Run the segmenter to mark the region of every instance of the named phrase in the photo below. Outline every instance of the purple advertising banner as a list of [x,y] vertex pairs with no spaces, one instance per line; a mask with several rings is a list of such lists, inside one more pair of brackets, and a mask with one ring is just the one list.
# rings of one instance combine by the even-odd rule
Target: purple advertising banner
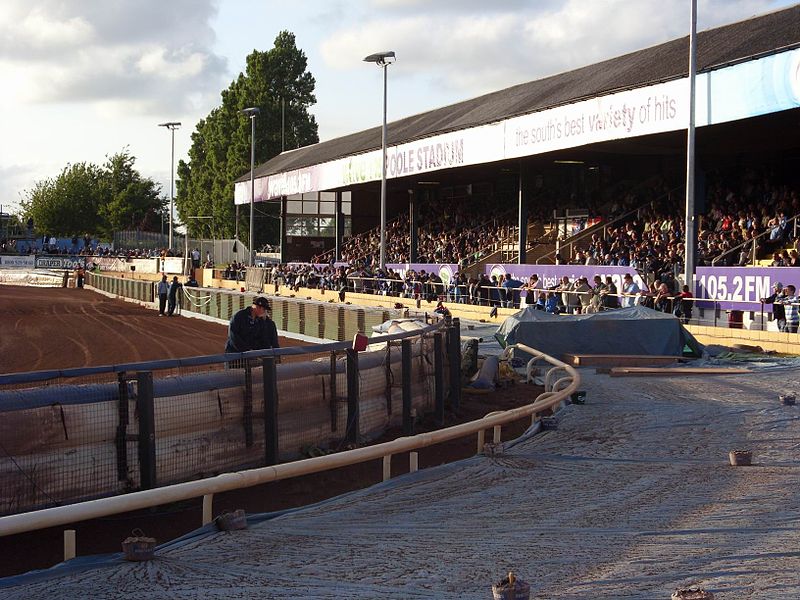
[[[772,292],[773,284],[779,282],[784,286],[791,284],[800,289],[800,269],[793,267],[697,267],[695,277],[694,297],[715,300],[722,310],[761,310],[760,298],[768,297]],[[544,287],[554,286],[565,275],[572,279],[576,277],[587,277],[590,282],[596,274],[602,277],[611,276],[619,290],[624,273],[630,272],[641,289],[644,285],[640,277],[628,267],[605,266],[597,265],[588,266],[578,265],[543,265],[493,264],[485,266],[487,275],[511,274],[515,278],[525,282],[534,272],[542,281]],[[771,306],[767,305],[766,309],[771,311]]]
[[[723,310],[761,310],[760,299],[770,296],[774,283],[781,283],[784,287],[790,284],[796,287],[800,286],[800,269],[793,267],[698,267],[695,276],[696,297],[714,299]],[[766,309],[771,311],[771,305],[766,305]]]
[[573,280],[578,277],[586,277],[591,283],[595,275],[600,275],[604,281],[607,276],[611,276],[618,290],[622,290],[622,280],[625,273],[630,273],[641,290],[644,288],[644,283],[636,271],[628,267],[593,265],[589,266],[579,265],[547,265],[491,264],[486,266],[486,272],[489,277],[503,274],[510,275],[515,279],[526,283],[531,275],[537,274],[544,288],[557,286],[564,275]]

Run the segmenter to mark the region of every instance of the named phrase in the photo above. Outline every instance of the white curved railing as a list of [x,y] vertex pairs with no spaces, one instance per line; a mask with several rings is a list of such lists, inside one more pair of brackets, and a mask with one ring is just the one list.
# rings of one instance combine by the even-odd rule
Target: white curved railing
[[[142,491],[65,506],[0,517],[0,536],[12,535],[156,506],[203,496],[203,524],[211,523],[213,494],[239,489],[329,470],[382,458],[384,462],[384,480],[389,478],[392,454],[411,452],[411,471],[416,470],[416,454],[414,450],[478,433],[478,452],[483,451],[485,430],[493,427],[495,443],[499,442],[502,425],[530,415],[534,423],[540,412],[552,409],[564,402],[580,385],[580,377],[575,369],[552,357],[522,344],[511,346],[532,356],[528,364],[528,374],[542,360],[552,366],[545,375],[545,391],[531,404],[506,411],[490,413],[481,419],[435,431],[396,439],[392,441],[329,455],[216,476],[211,478]],[[65,551],[65,560],[74,557],[74,551]],[[69,532],[72,536],[70,547],[74,549],[74,532]],[[555,378],[562,370],[567,376]]]

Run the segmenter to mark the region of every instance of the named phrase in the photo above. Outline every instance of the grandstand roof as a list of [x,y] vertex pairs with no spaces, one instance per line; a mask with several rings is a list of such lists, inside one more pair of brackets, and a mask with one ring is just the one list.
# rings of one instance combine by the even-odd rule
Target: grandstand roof
[[[665,43],[560,74],[525,83],[391,122],[387,126],[392,145],[447,132],[478,126],[545,109],[627,89],[642,87],[688,76],[688,35]],[[800,46],[800,3],[789,8],[698,33],[697,66],[698,72],[710,70],[759,56]],[[381,145],[381,126],[372,128],[281,154],[255,168],[255,178],[272,175],[378,149]],[[249,180],[249,173],[236,180],[241,181]]]

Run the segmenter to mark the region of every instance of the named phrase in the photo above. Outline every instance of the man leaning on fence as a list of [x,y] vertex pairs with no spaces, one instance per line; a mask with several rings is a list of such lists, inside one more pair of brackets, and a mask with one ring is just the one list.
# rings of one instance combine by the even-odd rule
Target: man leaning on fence
[[231,353],[272,348],[279,349],[279,343],[276,325],[269,316],[270,306],[269,301],[263,297],[254,297],[252,306],[243,309],[235,313],[230,322],[228,338],[225,349],[225,353]]

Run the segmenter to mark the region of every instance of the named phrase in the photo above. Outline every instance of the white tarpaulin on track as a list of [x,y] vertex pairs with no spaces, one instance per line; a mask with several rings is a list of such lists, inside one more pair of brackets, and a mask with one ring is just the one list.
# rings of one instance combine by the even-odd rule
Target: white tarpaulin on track
[[[4,599],[51,598],[258,598],[484,600],[491,597],[491,585],[511,570],[531,585],[531,597],[567,599],[668,598],[676,588],[700,586],[721,598],[800,598],[800,580],[796,572],[800,499],[796,445],[800,432],[796,409],[777,402],[778,393],[800,387],[796,367],[772,372],[710,377],[655,377],[644,386],[582,370],[588,404],[570,406],[559,415],[559,427],[483,456],[422,471],[302,509],[250,518],[249,530],[216,533],[211,526],[159,547],[152,562],[125,562],[119,555],[80,558],[55,568],[0,581],[0,594]],[[733,468],[727,462],[732,448],[753,448],[755,467]]]

